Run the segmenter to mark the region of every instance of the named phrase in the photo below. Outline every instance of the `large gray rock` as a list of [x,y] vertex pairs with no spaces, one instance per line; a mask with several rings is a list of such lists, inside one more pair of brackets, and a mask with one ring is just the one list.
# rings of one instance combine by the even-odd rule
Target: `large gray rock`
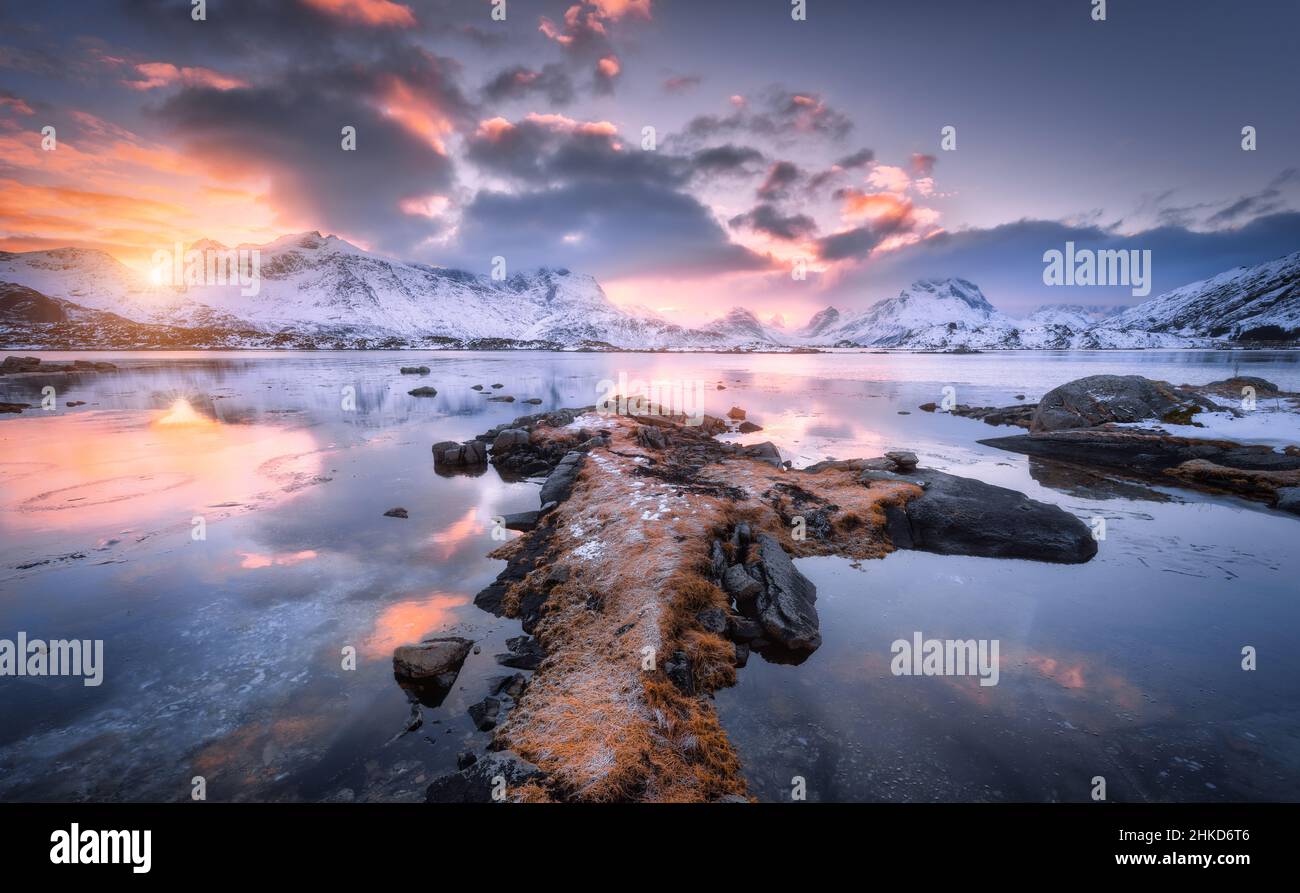
[[777,540],[767,533],[757,535],[755,560],[750,566],[750,572],[762,578],[764,585],[756,597],[757,620],[761,623],[768,638],[786,650],[797,653],[810,653],[820,647],[819,619],[815,608],[816,586],[795,568],[791,559]]
[[486,465],[488,456],[486,444],[478,440],[471,440],[463,443],[459,443],[448,441],[440,442],[433,445],[432,450],[435,461],[435,467],[450,468],[466,467],[470,468]]
[[1172,412],[1184,411],[1193,406],[1214,408],[1214,404],[1200,395],[1140,376],[1096,375],[1075,380],[1049,391],[1038,404],[1031,419],[1030,430],[1036,432],[1043,432],[1092,427],[1111,422],[1120,423],[1162,419]]
[[394,670],[398,676],[417,681],[432,681],[444,687],[451,687],[473,645],[473,640],[460,637],[440,637],[426,640],[414,645],[399,646],[394,652],[393,658]]
[[548,477],[541,488],[540,499],[542,505],[563,502],[571,492],[579,471],[583,454],[576,451],[567,452]]
[[520,428],[507,428],[499,432],[493,441],[492,448],[494,453],[501,452],[518,445],[527,445],[530,441],[530,432]]
[[903,510],[891,510],[890,531],[896,547],[946,554],[1001,558],[1015,558],[1057,563],[1084,563],[1096,555],[1098,546],[1087,524],[1061,508],[1032,500],[1017,491],[929,469],[918,469],[910,475],[926,483],[922,495],[908,502]]

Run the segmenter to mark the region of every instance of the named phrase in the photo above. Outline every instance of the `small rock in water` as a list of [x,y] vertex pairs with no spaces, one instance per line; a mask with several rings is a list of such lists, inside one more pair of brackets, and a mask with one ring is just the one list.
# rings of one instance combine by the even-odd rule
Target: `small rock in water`
[[394,507],[385,512],[384,516],[404,519],[408,519],[408,510],[402,507]]
[[421,375],[428,374],[430,371],[429,367],[425,366],[406,366],[400,368],[400,373],[405,375],[414,374]]
[[478,703],[469,707],[468,712],[476,727],[481,731],[489,731],[495,728],[500,711],[501,703],[497,698],[488,696]]
[[495,396],[489,397],[489,402],[505,402],[507,403],[516,401],[514,397],[509,395],[502,395],[500,396]]
[[727,416],[732,419],[738,421],[746,419],[746,411],[738,407],[734,406],[728,411]]
[[737,430],[741,433],[753,433],[763,430],[761,426],[749,421],[742,421]]
[[408,391],[408,395],[420,397],[431,397],[436,396],[438,392],[435,388],[427,386],[424,386]]
[[504,384],[500,383],[495,383],[490,386],[494,389],[500,389],[504,387]]
[[480,384],[472,385],[470,389],[477,391],[482,391],[484,388],[484,386]]

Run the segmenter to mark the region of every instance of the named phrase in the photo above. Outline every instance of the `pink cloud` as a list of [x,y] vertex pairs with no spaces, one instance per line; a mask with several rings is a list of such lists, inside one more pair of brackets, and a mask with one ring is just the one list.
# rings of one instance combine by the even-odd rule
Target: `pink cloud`
[[141,91],[178,85],[190,87],[208,87],[220,90],[227,90],[248,86],[245,81],[207,68],[199,67],[181,67],[165,62],[138,63],[134,69],[144,80],[128,80],[124,83],[132,89]]
[[407,28],[415,26],[416,20],[411,9],[404,5],[388,0],[302,0],[305,4],[327,15],[343,20],[374,27],[393,26]]

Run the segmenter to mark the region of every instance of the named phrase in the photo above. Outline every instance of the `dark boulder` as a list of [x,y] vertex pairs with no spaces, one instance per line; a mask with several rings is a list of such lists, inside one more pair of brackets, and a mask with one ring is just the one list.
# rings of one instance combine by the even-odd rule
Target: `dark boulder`
[[510,650],[508,654],[496,654],[496,659],[499,664],[515,669],[530,670],[537,670],[546,654],[537,639],[527,636],[519,636],[507,640],[507,646]]
[[536,510],[508,514],[503,516],[505,529],[526,532],[533,530],[537,527],[540,512]]
[[481,731],[489,731],[495,728],[501,709],[501,701],[495,697],[489,696],[469,707],[467,712],[477,728]]
[[1014,558],[1059,563],[1080,563],[1088,561],[1097,553],[1097,544],[1085,522],[1058,507],[1035,501],[1016,491],[928,469],[918,469],[911,476],[926,483],[922,495],[906,503],[907,537],[895,533],[895,545],[900,538],[911,538],[911,548],[934,553],[999,558]]
[[540,499],[542,504],[563,502],[571,492],[580,470],[583,454],[577,451],[569,451],[559,462],[541,487]]
[[1069,382],[1048,392],[1038,404],[1032,416],[1030,430],[1034,432],[1044,432],[1093,427],[1107,423],[1122,423],[1161,419],[1172,413],[1185,412],[1192,407],[1219,408],[1211,400],[1191,391],[1179,389],[1165,382],[1154,381],[1141,376],[1095,375]]
[[754,561],[749,568],[750,574],[762,579],[763,587],[756,599],[757,620],[762,624],[766,637],[790,652],[799,653],[810,653],[820,647],[819,619],[815,608],[816,590],[814,584],[795,568],[791,559],[777,540],[768,534],[762,533],[757,536]]

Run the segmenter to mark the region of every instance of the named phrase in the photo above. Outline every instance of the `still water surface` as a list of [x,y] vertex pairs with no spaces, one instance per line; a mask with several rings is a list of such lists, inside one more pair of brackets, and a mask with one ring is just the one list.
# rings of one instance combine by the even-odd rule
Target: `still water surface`
[[[488,557],[492,516],[536,507],[536,484],[503,482],[495,473],[444,478],[433,471],[431,443],[465,439],[522,413],[595,402],[600,380],[628,376],[706,381],[710,413],[741,405],[765,430],[744,441],[774,440],[796,464],[912,448],[926,465],[1008,486],[1087,518],[1106,517],[1107,537],[1093,563],[1070,567],[905,553],[855,566],[835,558],[799,562],[818,587],[824,647],[797,668],[753,660],[716,704],[760,799],[787,799],[794,775],[807,778],[809,800],[1085,800],[1100,774],[1112,800],[1300,800],[1299,520],[1239,500],[1080,476],[975,443],[1009,431],[916,408],[954,386],[960,403],[1007,405],[1083,375],[1116,371],[1193,384],[1249,373],[1300,391],[1300,354],[1208,352],[744,355],[484,353],[209,353],[101,353],[120,373],[57,377],[59,408],[0,417],[0,636],[104,639],[105,682],[93,689],[74,679],[3,678],[0,690],[0,799],[186,800],[194,775],[205,776],[209,800],[419,800],[430,779],[487,742],[465,713],[505,671],[493,659],[519,626],[474,608],[471,597],[504,566]],[[998,638],[1003,662],[999,685],[980,688],[973,679],[892,677],[889,644],[916,631],[933,638]],[[449,698],[437,709],[411,704],[392,678],[391,649],[438,631],[479,641]],[[40,403],[42,381],[0,379],[0,400]],[[492,385],[542,405],[490,403],[470,385]],[[1257,647],[1259,671],[1241,671],[1242,646]],[[434,399],[407,396],[418,383],[438,388]],[[433,370],[418,380],[397,370],[413,363]],[[344,647],[356,648],[357,669],[342,669]],[[382,516],[395,505],[409,510],[407,521]],[[87,354],[40,353],[46,359],[88,358]]]

